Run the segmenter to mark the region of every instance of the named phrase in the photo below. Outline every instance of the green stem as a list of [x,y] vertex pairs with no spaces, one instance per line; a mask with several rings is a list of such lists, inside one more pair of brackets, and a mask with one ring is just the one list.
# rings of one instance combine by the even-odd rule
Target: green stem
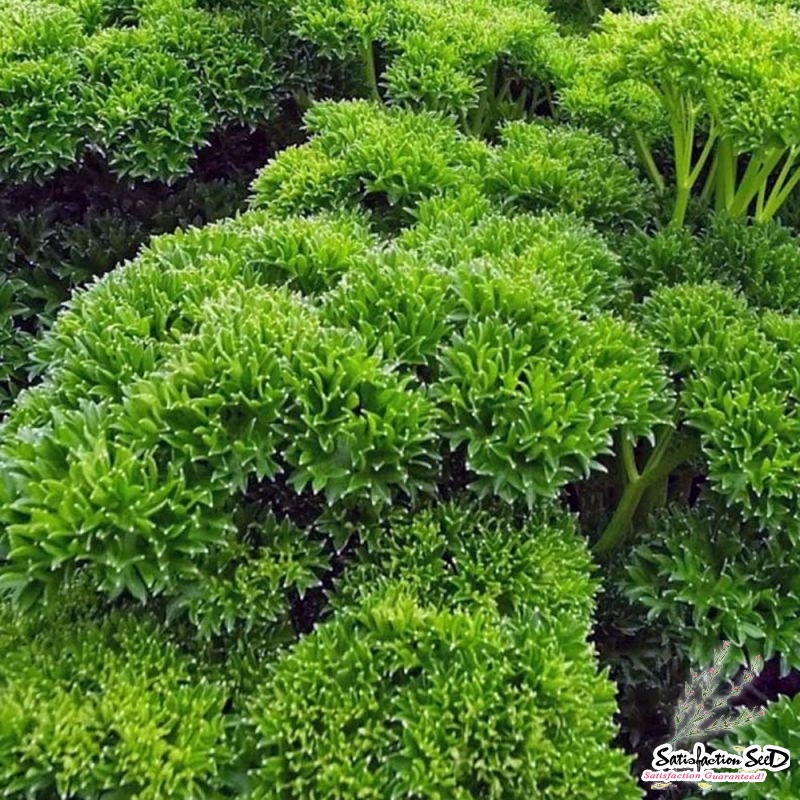
[[501,89],[497,94],[497,102],[498,104],[506,102],[510,100],[511,93],[512,79],[510,78],[506,78]]
[[469,120],[464,131],[469,135],[478,139],[486,133],[487,123],[491,116],[490,112],[493,106],[493,100],[498,77],[499,62],[495,60],[487,69],[483,88],[480,93],[477,106],[469,113]]
[[692,187],[692,155],[694,147],[695,130],[697,111],[693,106],[690,98],[683,96],[677,96],[675,92],[667,91],[664,96],[670,115],[670,121],[673,134],[673,139],[676,181],[676,192],[675,203],[671,220],[672,224],[678,226],[683,225]]
[[717,139],[717,134],[712,125],[702,151],[689,177],[690,186],[694,186],[700,175],[704,167],[714,145]]
[[645,141],[640,131],[634,131],[633,137],[634,145],[637,154],[643,167],[655,186],[659,194],[663,194],[665,187],[664,179],[654,160],[651,149]]
[[782,158],[785,151],[779,150],[753,153],[744,175],[734,194],[733,202],[729,207],[730,212],[735,216],[741,216],[745,215],[751,203],[756,196],[761,186],[766,183],[770,175]]
[[671,475],[665,474],[648,486],[643,494],[639,505],[634,515],[634,523],[645,523],[657,508],[661,508],[667,505],[669,481]]
[[365,77],[371,98],[381,105],[382,101],[377,79],[373,42],[370,40],[364,40],[363,47],[363,55],[364,61]]
[[735,154],[732,141],[728,137],[720,139],[717,151],[718,160],[716,174],[716,193],[715,208],[719,212],[730,208],[733,202],[734,192],[738,163],[738,159]]
[[[523,118],[525,116],[525,112],[528,104],[529,90],[527,85],[523,85],[518,101],[518,103],[523,113],[522,114]],[[534,88],[534,103],[537,103],[536,99],[535,90]]]
[[594,546],[594,551],[597,555],[608,553],[620,545],[630,529],[634,516],[645,492],[649,487],[661,480],[666,479],[674,469],[694,456],[699,450],[699,437],[688,435],[674,450],[667,452],[675,432],[675,427],[666,425],[657,437],[656,444],[644,470],[635,480],[630,481],[624,490],[619,503],[608,525]]
[[704,185],[701,191],[700,198],[701,202],[707,203],[714,185],[719,158],[716,152],[710,166],[708,172]]
[[488,69],[488,73],[487,88],[488,88],[490,97],[496,98],[499,94],[498,85],[502,76],[502,72],[500,68],[500,60],[496,59],[490,66]]
[[626,534],[643,494],[645,488],[640,480],[628,484],[623,494],[612,518],[602,535],[593,548],[595,553],[599,555],[607,553],[619,546]]
[[480,138],[483,132],[485,115],[487,102],[487,91],[485,88],[479,97],[477,106],[472,111],[469,116],[469,121],[466,133],[475,138]]
[[757,207],[756,214],[756,219],[762,222],[765,211],[765,205],[772,207],[780,196],[785,187],[787,177],[788,177],[797,155],[797,147],[792,147],[787,156],[780,172],[770,192],[769,200],[765,202],[764,196],[766,192],[766,180],[763,185],[759,197],[760,202]]
[[671,219],[671,224],[677,227],[683,226],[690,197],[690,189],[688,186],[679,184],[676,191],[675,202]]
[[799,151],[796,145],[790,149],[783,166],[775,182],[773,190],[781,190],[793,166]]
[[758,221],[762,220],[764,212],[766,190],[767,188],[767,182],[763,181],[759,189],[756,201],[755,219]]
[[466,116],[464,130],[467,135],[475,138],[479,137],[481,107],[482,95],[479,99],[478,105],[471,109]]
[[[765,221],[771,219],[777,212],[785,202],[800,180],[800,167],[795,171],[790,178],[786,181],[784,171],[789,172],[785,164],[785,166],[778,183],[773,189],[765,205],[761,214],[757,216],[757,221]],[[791,156],[791,165],[795,161],[796,154]]]
[[636,464],[634,447],[629,433],[627,429],[623,429],[621,436],[620,450],[627,480],[630,483],[640,479],[640,474]]
[[481,129],[480,134],[485,135],[494,120],[500,93],[499,85],[501,81],[502,75],[501,65],[499,59],[493,62],[489,69],[484,109],[481,120]]
[[675,433],[675,428],[671,425],[665,425],[660,432],[656,433],[656,439],[655,446],[649,458],[645,469],[640,477],[643,479],[652,474],[660,467],[663,458]]

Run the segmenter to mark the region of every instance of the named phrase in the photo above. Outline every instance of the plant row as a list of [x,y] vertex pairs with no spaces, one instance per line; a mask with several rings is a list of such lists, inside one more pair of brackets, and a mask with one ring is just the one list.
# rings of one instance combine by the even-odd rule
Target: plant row
[[192,0],[169,2],[154,0],[71,2],[3,0],[0,27],[0,180],[11,182],[39,180],[82,161],[89,154],[99,154],[119,177],[169,181],[188,172],[197,150],[206,143],[212,131],[230,122],[258,125],[274,117],[282,88],[281,65],[287,57],[280,47],[280,32],[268,5],[246,4],[236,10],[198,8]]
[[[595,587],[585,544],[563,512],[541,510],[525,520],[503,511],[449,505],[387,520],[381,535],[336,585],[335,613],[290,649],[279,650],[279,625],[228,637],[225,648],[195,643],[181,626],[161,624],[146,610],[123,606],[111,611],[99,607],[90,585],[81,579],[65,587],[56,609],[23,618],[4,608],[0,673],[0,775],[4,797],[160,798],[178,793],[199,797],[429,797],[594,797],[599,785],[623,797],[638,797],[624,753],[609,747],[615,689],[598,669],[587,641]],[[271,603],[285,617],[283,588],[313,574],[302,560],[310,545],[307,531],[265,519],[252,530],[252,544],[263,543],[263,557],[236,571],[236,579],[218,578],[216,598],[238,608],[265,609]]]
[[[234,219],[155,238],[135,258],[72,298],[32,352],[41,383],[20,395],[0,427],[0,585],[7,594],[0,704],[14,712],[0,723],[0,772],[9,796],[162,797],[189,787],[196,797],[556,797],[639,796],[626,757],[612,746],[613,689],[586,640],[594,617],[661,643],[643,657],[648,682],[674,653],[706,664],[721,638],[729,641],[726,679],[741,664],[778,659],[782,674],[800,667],[797,630],[798,450],[800,244],[790,222],[798,177],[795,99],[800,18],[788,3],[663,0],[655,7],[605,15],[591,34],[581,27],[600,10],[591,2],[554,14],[531,2],[315,2],[291,8],[291,28],[330,75],[349,75],[346,94],[368,94],[370,100],[314,103],[303,121],[311,140],[274,157],[253,184],[252,208]],[[797,704],[785,698],[740,736],[793,747]],[[105,22],[112,34],[149,30],[157,3]],[[795,791],[790,774],[759,788],[775,798]],[[595,608],[595,563],[604,562],[605,593]],[[301,82],[295,96],[304,104],[314,94]]]

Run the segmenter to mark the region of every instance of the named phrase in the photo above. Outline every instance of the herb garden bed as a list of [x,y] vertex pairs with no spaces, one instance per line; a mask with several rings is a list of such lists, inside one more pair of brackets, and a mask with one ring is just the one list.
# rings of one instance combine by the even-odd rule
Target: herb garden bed
[[[135,0],[0,0],[0,415],[0,797],[87,800],[186,798],[581,798],[697,795],[786,798],[800,796],[796,770],[768,772],[763,784],[642,783],[657,747],[676,738],[697,698],[708,747],[776,746],[798,752],[800,464],[800,261],[796,185],[800,180],[800,14],[789,1],[725,0],[548,3],[543,0],[313,0],[298,3]],[[716,686],[732,695],[704,717]]]

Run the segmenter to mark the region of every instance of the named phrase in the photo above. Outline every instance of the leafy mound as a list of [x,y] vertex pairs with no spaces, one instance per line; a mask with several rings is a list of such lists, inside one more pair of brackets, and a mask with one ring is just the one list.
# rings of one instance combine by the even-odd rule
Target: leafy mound
[[[492,147],[461,134],[453,123],[432,112],[412,113],[404,109],[384,109],[359,100],[351,103],[319,103],[305,116],[305,126],[315,136],[309,144],[281,152],[254,181],[254,204],[281,214],[313,213],[324,210],[359,207],[370,213],[376,225],[392,232],[414,221],[421,202],[444,193],[460,193],[472,188],[495,205],[511,210],[540,212],[548,209],[577,214],[603,228],[621,229],[644,223],[654,208],[651,190],[603,138],[589,132],[542,124],[509,124],[502,129],[500,145]],[[470,192],[468,203],[475,204],[475,196]]]
[[246,5],[240,10],[205,10],[190,0],[166,3],[159,0],[72,2],[68,0],[2,0],[0,14],[0,180],[9,181],[39,180],[79,161],[89,152],[101,153],[116,174],[129,178],[169,180],[186,173],[198,147],[207,141],[210,131],[230,121],[253,124],[265,121],[276,110],[284,46],[269,6]]
[[[570,517],[543,507],[526,520],[497,509],[476,515],[473,507],[453,504],[393,522],[360,563],[351,564],[335,593],[337,612],[291,649],[279,654],[263,635],[229,640],[225,660],[209,659],[209,649],[180,647],[187,631],[166,628],[147,613],[126,607],[104,615],[82,587],[73,585],[55,610],[22,618],[7,610],[1,641],[6,656],[0,669],[0,701],[6,711],[0,724],[0,771],[8,797],[41,796],[53,791],[98,799],[113,790],[121,796],[152,798],[189,788],[196,797],[352,796],[353,791],[373,797],[445,792],[453,796],[526,797],[595,796],[598,787],[632,798],[639,795],[628,775],[628,757],[610,747],[613,686],[598,670],[586,639],[593,609],[589,554]],[[303,549],[303,531],[283,539],[286,554]],[[396,558],[411,544],[420,545],[414,564]],[[278,564],[277,539],[264,548]]]
[[[0,643],[11,654],[0,675],[0,768],[9,796],[154,797],[188,789],[196,797],[638,797],[625,757],[612,748],[613,689],[587,641],[594,617],[594,558],[607,561],[599,641],[620,677],[639,676],[625,691],[627,711],[652,687],[658,730],[627,729],[622,740],[643,748],[671,718],[669,686],[685,655],[704,661],[722,634],[740,660],[775,657],[783,672],[800,667],[794,558],[800,527],[798,252],[789,198],[797,182],[798,13],[789,4],[730,0],[617,3],[588,31],[604,3],[553,7],[537,0],[472,1],[382,0],[291,4],[287,24],[271,29],[274,5],[154,0],[6,3],[0,49],[0,83],[22,93],[4,105],[7,130],[53,116],[52,146],[7,135],[7,173],[36,178],[90,152],[102,152],[121,175],[170,178],[184,170],[196,144],[220,121],[257,122],[284,87],[306,114],[309,142],[278,154],[254,181],[252,209],[224,222],[155,239],[133,260],[74,296],[34,350],[41,383],[18,397],[0,428],[0,588],[6,595]],[[758,725],[791,744],[792,709],[779,704]],[[367,93],[371,101],[318,100]],[[276,68],[291,42],[302,46]]]
[[[602,311],[584,317],[556,294],[560,280],[572,285],[567,244],[527,276],[503,264],[465,256],[446,271],[423,249],[381,247],[355,217],[278,220],[253,211],[235,221],[158,240],[139,259],[75,299],[40,346],[40,359],[49,365],[42,385],[21,398],[4,426],[2,501],[4,579],[34,600],[38,589],[54,586],[81,566],[112,596],[125,589],[137,597],[176,590],[207,570],[204,560],[236,533],[232,514],[249,481],[279,481],[323,495],[329,507],[319,522],[332,531],[346,513],[371,514],[394,502],[440,492],[444,459],[464,450],[473,490],[531,504],[596,469],[621,425],[645,436],[668,417],[669,399],[655,349],[625,323]],[[420,327],[401,291],[373,306],[369,300],[374,270],[398,284],[407,258],[417,259],[418,278],[434,287],[429,328]],[[581,264],[589,283],[603,280],[615,263],[596,242],[598,260]],[[592,234],[573,221],[550,219],[551,228],[592,242]],[[400,351],[382,348],[376,330],[390,319]],[[323,290],[303,297],[271,282],[302,285]],[[550,287],[532,304],[527,285]],[[418,373],[420,355],[430,373]]]
[[364,76],[359,87],[377,101],[385,95],[389,103],[446,113],[457,118],[465,131],[478,135],[488,131],[500,120],[529,115],[551,100],[550,85],[559,61],[559,35],[555,24],[539,0],[467,0],[463,2],[428,0],[357,0],[353,2],[314,0],[295,5],[291,12],[298,37],[311,43],[320,56],[336,59],[349,72]]
[[229,694],[222,682],[213,680],[212,670],[185,653],[162,626],[130,609],[99,615],[83,592],[83,597],[69,598],[62,610],[21,618],[4,606],[4,621],[0,634],[3,656],[0,673],[0,777],[5,798],[60,796],[91,798],[114,796],[156,798],[187,792],[196,797],[218,797],[227,763],[235,759],[224,711]]
[[[800,696],[796,695],[792,698],[782,696],[775,702],[771,703],[765,715],[758,718],[755,722],[740,729],[735,741],[744,746],[755,744],[765,747],[777,744],[794,753],[800,743],[798,736],[800,717]],[[731,793],[734,797],[753,798],[760,797],[769,800],[781,800],[793,797],[800,788],[800,783],[795,773],[790,768],[770,775],[771,781],[756,788],[752,786],[731,786]]]

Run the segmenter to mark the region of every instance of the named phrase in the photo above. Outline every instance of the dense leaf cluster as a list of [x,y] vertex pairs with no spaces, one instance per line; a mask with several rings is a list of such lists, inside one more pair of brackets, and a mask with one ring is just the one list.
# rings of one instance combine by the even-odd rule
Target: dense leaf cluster
[[[439,493],[444,459],[463,456],[473,491],[533,504],[597,469],[621,427],[643,437],[669,419],[670,395],[656,349],[628,323],[599,308],[598,288],[618,280],[618,265],[595,233],[572,217],[504,217],[501,207],[478,226],[449,214],[389,246],[377,240],[360,214],[282,218],[258,209],[235,220],[155,241],[137,260],[73,301],[37,350],[44,372],[44,384],[20,399],[4,427],[2,508],[5,579],[23,592],[54,585],[81,565],[111,594],[173,591],[203,572],[203,559],[234,532],[232,513],[249,480],[283,480],[300,492],[306,488],[325,497],[333,523],[343,508],[370,514],[400,499]],[[453,227],[470,232],[447,268],[435,254]],[[519,257],[507,264],[504,251],[480,256],[481,242],[501,237],[518,242]],[[536,230],[555,250],[539,261],[534,252]],[[422,318],[414,284],[423,285],[430,304]],[[375,294],[381,282],[398,290]],[[415,278],[404,287],[408,264]]]
[[394,232],[416,219],[421,201],[442,195],[466,195],[460,204],[468,214],[470,206],[484,197],[491,205],[503,210],[537,212],[552,210],[578,215],[602,228],[622,229],[644,223],[655,210],[651,189],[602,137],[585,130],[550,125],[510,123],[502,129],[500,143],[494,147],[461,134],[453,123],[431,112],[414,113],[403,109],[384,109],[361,100],[351,103],[318,103],[305,117],[304,124],[314,137],[306,147],[285,149],[254,182],[254,205],[282,214],[304,214],[340,208],[358,208],[371,213],[373,224],[385,232]]
[[4,797],[124,797],[159,798],[187,792],[196,797],[218,797],[227,763],[234,763],[233,743],[223,711],[229,695],[224,684],[197,657],[183,652],[180,643],[152,620],[128,608],[99,616],[86,590],[71,593],[62,608],[37,617],[15,615],[6,605],[0,638],[3,654],[0,675],[0,777]]
[[[208,646],[187,646],[184,628],[164,629],[149,613],[126,606],[105,614],[80,581],[59,597],[60,607],[37,617],[20,616],[8,608],[1,640],[5,656],[0,671],[0,767],[6,797],[43,796],[50,792],[90,799],[109,796],[155,798],[189,789],[195,797],[351,797],[355,790],[367,797],[445,794],[456,797],[593,796],[600,785],[625,798],[639,795],[628,774],[628,757],[607,745],[613,732],[614,688],[606,675],[597,671],[592,648],[586,643],[596,585],[587,548],[568,515],[544,507],[525,520],[498,508],[476,515],[473,507],[449,504],[410,519],[397,516],[336,588],[337,612],[293,648],[274,658],[275,641],[259,633],[230,639],[222,661]],[[296,558],[304,532],[273,523],[263,543],[273,568],[264,570],[253,556],[235,582],[208,576],[232,603],[243,602],[262,615],[278,588],[269,579]],[[201,594],[207,614],[219,613],[221,595],[206,585]],[[416,558],[404,558],[410,546]]]
[[[781,697],[770,705],[768,714],[759,718],[753,723],[737,731],[737,738],[729,740],[745,746],[757,744],[763,747],[777,743],[791,752],[798,747],[798,723],[800,719],[800,698],[796,694],[793,698]],[[763,787],[761,791],[756,791],[754,787],[733,787],[730,793],[735,797],[749,798],[766,797],[770,800],[788,800],[795,795],[800,787],[796,774],[790,768],[775,774],[773,779],[767,787]]]
[[[234,160],[228,162],[226,178],[213,177],[198,170],[172,187],[141,182],[131,187],[111,176],[106,167],[93,166],[63,174],[38,187],[30,184],[6,187],[0,196],[0,332],[0,411],[5,411],[18,392],[33,380],[31,354],[38,333],[50,324],[70,291],[134,256],[149,237],[193,224],[202,224],[231,215],[245,205],[249,172]],[[222,139],[245,149],[249,135],[232,135]],[[219,154],[219,144],[208,151]]]
[[[0,587],[4,595],[0,677],[0,772],[7,797],[157,798],[183,791],[198,797],[637,797],[627,758],[612,746],[614,691],[590,644],[598,559],[606,582],[598,639],[620,680],[627,713],[645,685],[664,719],[681,657],[705,662],[723,637],[739,662],[776,658],[783,673],[800,668],[796,553],[800,532],[800,248],[792,222],[797,181],[800,12],[790,3],[725,0],[549,4],[537,1],[327,0],[292,4],[279,24],[273,4],[140,0],[7,1],[0,24],[0,168],[12,179],[41,177],[95,151],[120,175],[170,179],[183,172],[211,129],[224,122],[257,123],[273,114],[280,91],[292,89],[310,139],[273,157],[253,182],[251,208],[233,218],[151,239],[135,258],[73,296],[31,352],[40,383],[19,395],[0,427]],[[757,735],[792,748],[795,703],[782,700],[759,722]],[[25,315],[8,282],[0,285],[0,323]],[[653,740],[627,717],[626,744]],[[788,797],[793,784],[785,776],[768,790]]]
[[255,796],[350,796],[357,791],[368,797],[418,795],[463,797],[592,796],[599,784],[628,798],[639,795],[626,776],[626,759],[606,747],[613,696],[605,676],[597,675],[585,638],[590,624],[593,583],[585,547],[567,517],[540,511],[521,527],[506,513],[478,513],[467,520],[462,507],[448,504],[409,520],[399,518],[342,580],[335,616],[276,662],[269,680],[258,693],[254,718],[260,742],[258,775],[263,787]]
[[73,0],[4,0],[0,8],[0,181],[39,180],[82,159],[89,153],[100,153],[118,176],[170,180],[186,173],[198,147],[205,143],[211,131],[229,121],[259,124],[274,114],[281,85],[282,42],[268,6],[207,10],[188,0],[94,0],[86,3]]
[[502,119],[524,115],[549,102],[550,83],[558,57],[558,28],[539,0],[468,0],[461,2],[426,0],[359,0],[353,2],[315,0],[294,5],[292,13],[296,34],[311,43],[321,56],[332,57],[363,76],[362,89],[375,99],[456,115],[465,130],[480,135]]
[[784,665],[797,663],[798,632],[796,618],[797,570],[783,558],[785,544],[780,537],[763,538],[752,526],[743,525],[736,517],[721,510],[699,509],[687,512],[674,509],[659,515],[653,520],[652,529],[635,550],[629,570],[631,596],[648,607],[650,616],[671,628],[673,636],[689,648],[696,663],[708,663],[721,636],[732,643],[728,668],[735,669],[748,658],[751,662],[760,654],[764,660],[781,653]]

